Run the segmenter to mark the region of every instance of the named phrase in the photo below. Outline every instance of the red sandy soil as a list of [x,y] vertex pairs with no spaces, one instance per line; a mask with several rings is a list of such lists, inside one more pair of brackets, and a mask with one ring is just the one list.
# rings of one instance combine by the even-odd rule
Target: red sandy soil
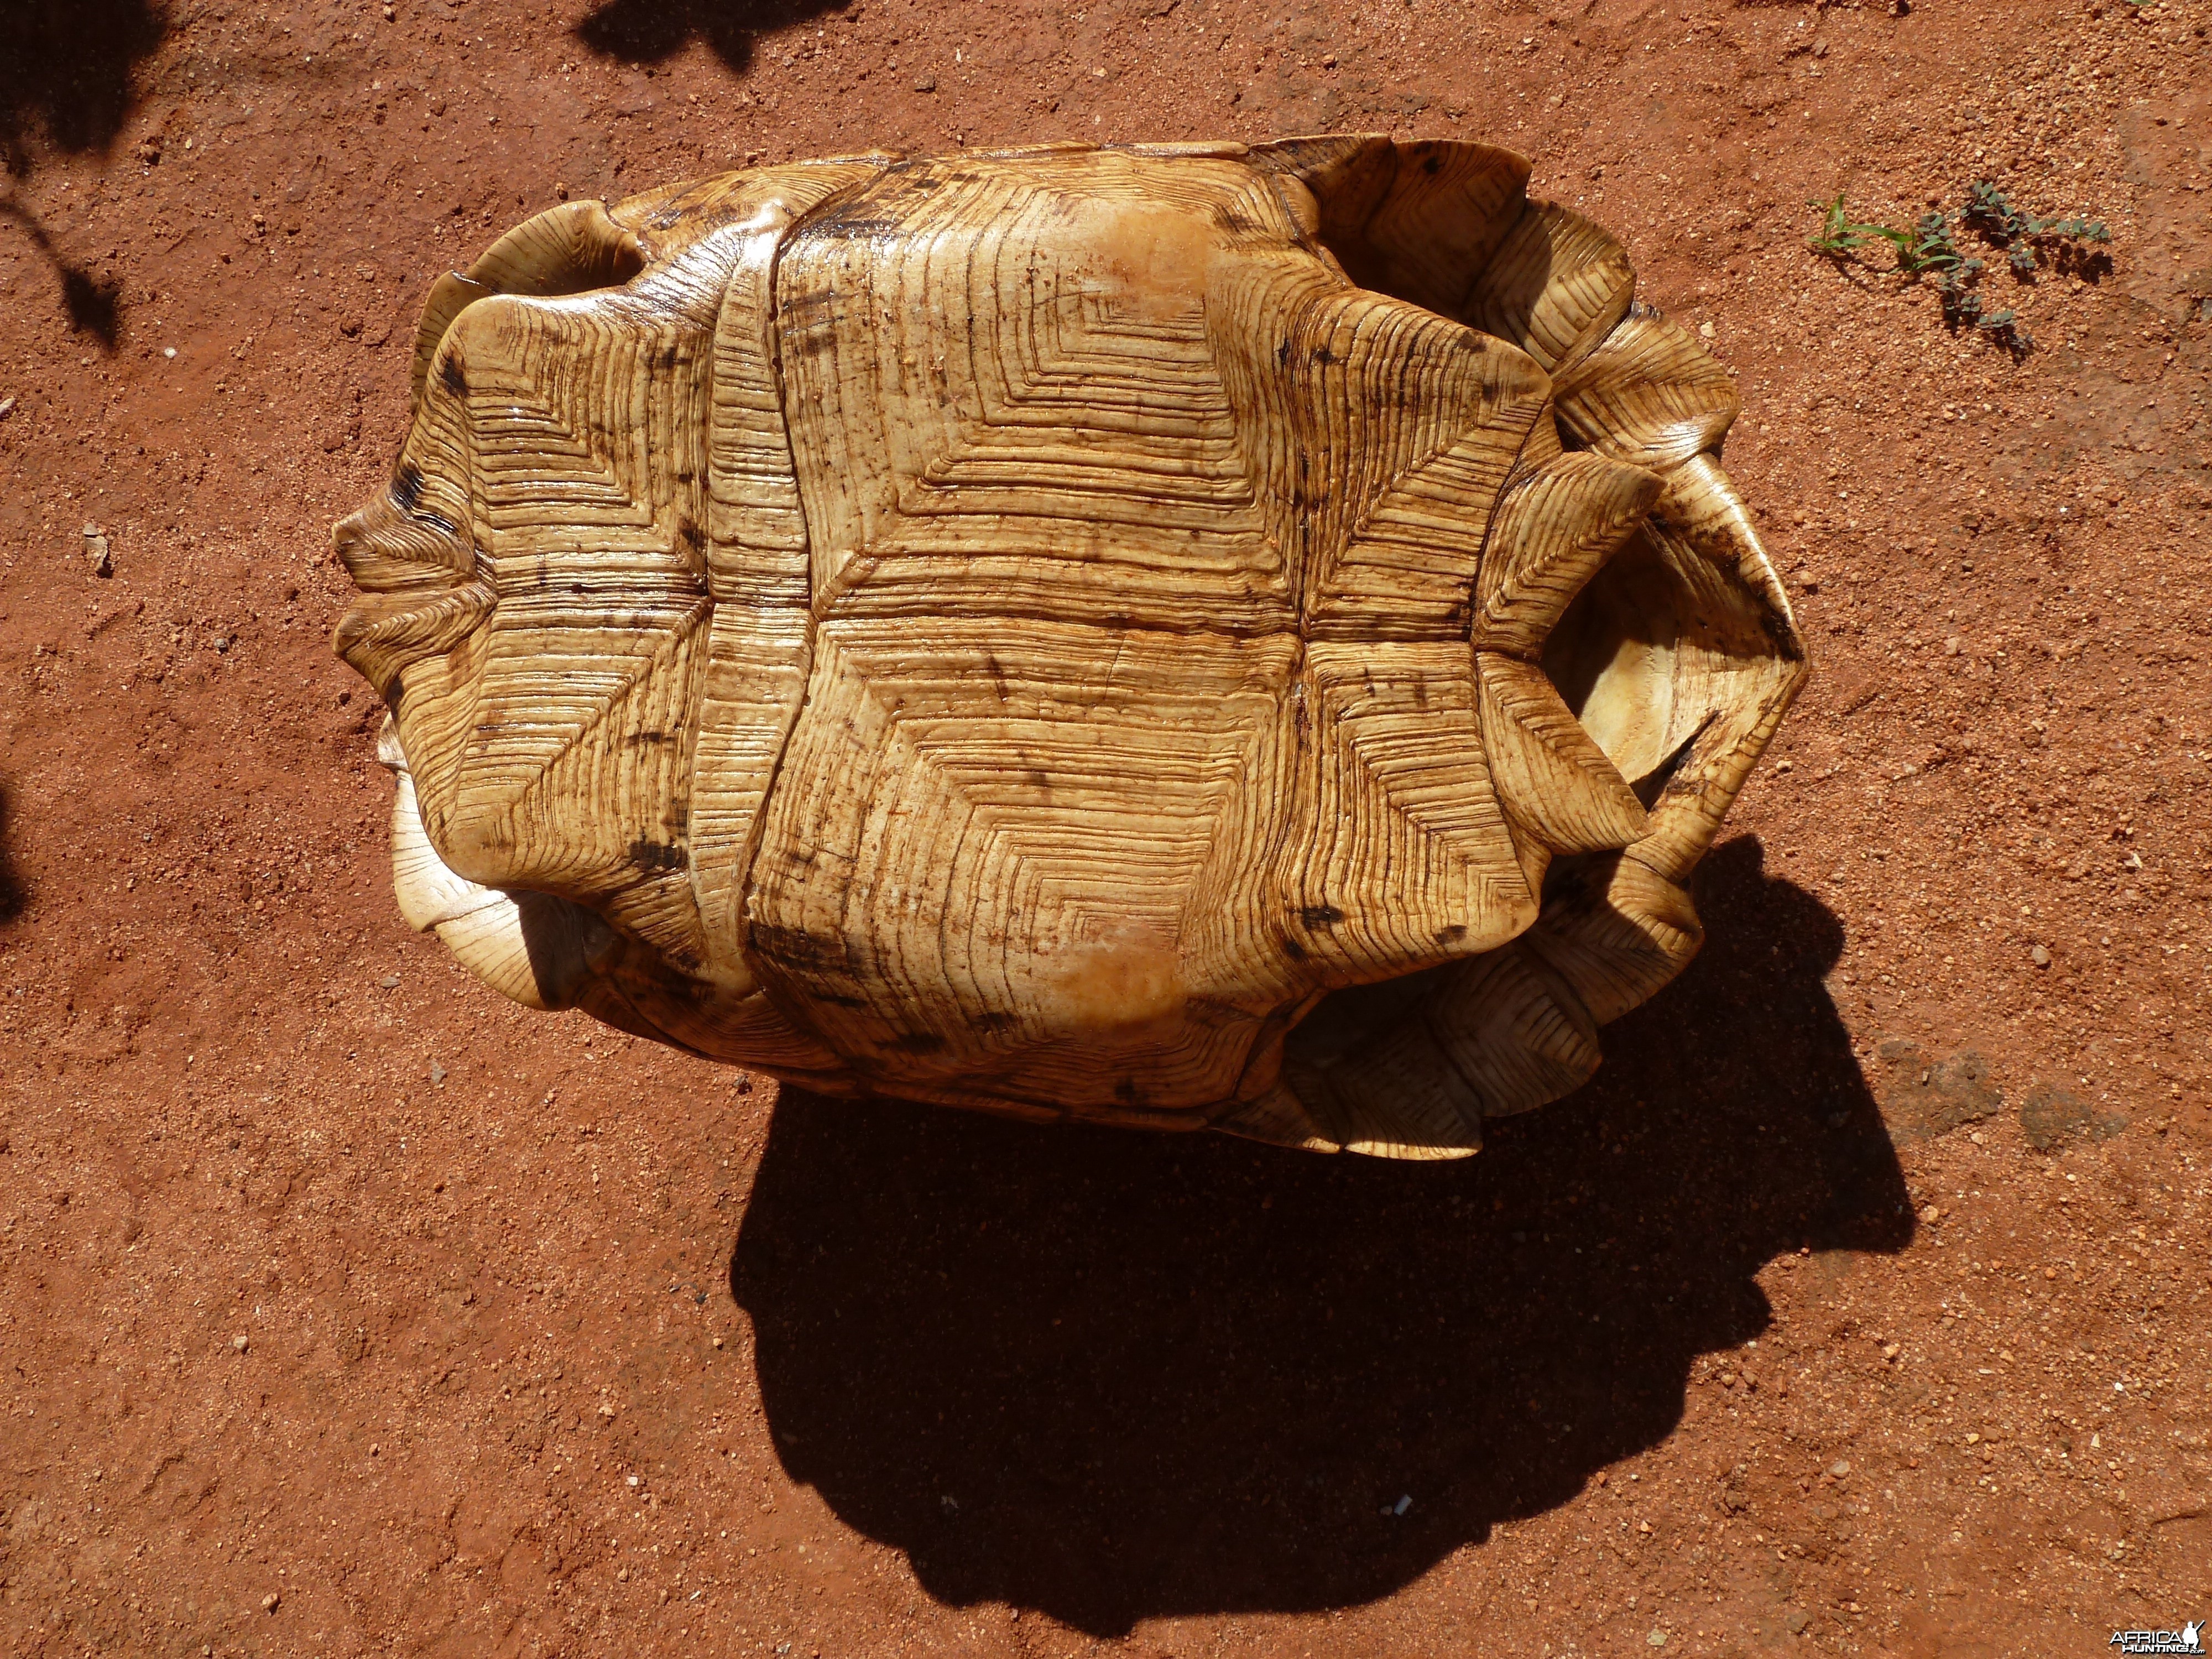
[[[978,0],[301,3],[19,0],[0,10],[0,1648],[29,1655],[665,1654],[2074,1654],[2212,1611],[2212,1114],[2207,1113],[2212,769],[2207,375],[2212,366],[2212,11],[2204,3],[1410,7],[1397,1]],[[1650,1008],[1611,1029],[1600,1079],[1456,1165],[1413,1166],[801,1098],[590,1025],[508,1007],[403,926],[390,893],[374,702],[325,645],[346,590],[326,530],[379,483],[400,438],[414,317],[428,282],[530,210],[739,164],[881,146],[1279,135],[1334,127],[1502,140],[1630,244],[1645,298],[1711,333],[1745,399],[1727,462],[1761,513],[1815,653],[1815,677],[1701,878],[1706,955]],[[2109,267],[1984,283],[2034,335],[2026,360],[1942,324],[1930,289],[1807,251],[1814,197],[1900,225],[1986,174],[2039,213],[2088,210],[2111,224]]]

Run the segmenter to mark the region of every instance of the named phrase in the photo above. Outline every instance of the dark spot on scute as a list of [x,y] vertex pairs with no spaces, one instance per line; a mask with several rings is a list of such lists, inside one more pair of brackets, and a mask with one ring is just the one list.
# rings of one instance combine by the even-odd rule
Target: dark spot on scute
[[921,1054],[939,1052],[946,1047],[945,1039],[932,1033],[911,1033],[900,1036],[891,1046],[902,1052]]
[[448,352],[441,357],[439,366],[439,374],[441,381],[447,390],[457,397],[465,397],[468,390],[465,374],[457,353]]
[[1324,346],[1316,348],[1312,355],[1312,363],[1318,368],[1327,368],[1339,360]]
[[1285,955],[1293,961],[1303,962],[1308,958],[1308,952],[1295,937],[1285,934],[1278,942]]
[[1443,162],[1440,155],[1431,153],[1423,161],[1423,170],[1432,176],[1442,172]]
[[675,734],[659,730],[646,730],[628,734],[624,741],[629,746],[642,746],[669,744],[675,741]]
[[1344,913],[1332,904],[1303,906],[1298,912],[1299,920],[1304,926],[1310,929],[1326,928],[1343,920]]
[[1455,943],[1465,937],[1468,930],[1465,926],[1459,924],[1451,924],[1440,930],[1436,936],[1438,941],[1443,943]]
[[1286,338],[1279,347],[1276,354],[1279,368],[1286,369],[1290,367],[1294,354],[1293,346],[1291,341]]
[[[755,921],[749,930],[750,942],[755,952],[788,969],[820,973],[837,973],[845,969],[845,954],[839,941],[817,936],[803,929]],[[864,1006],[862,1000],[827,996],[822,999],[844,1006]]]
[[780,294],[778,308],[781,318],[797,319],[799,313],[812,313],[826,318],[831,314],[836,304],[836,296],[832,289],[821,289]]
[[986,1034],[993,1034],[1019,1027],[1019,1017],[1002,1012],[988,1011],[975,1016],[969,1023],[978,1030]]
[[628,861],[642,871],[657,873],[679,871],[686,867],[688,861],[684,850],[680,848],[641,837],[631,844],[626,854]]
[[402,514],[411,514],[421,496],[424,485],[423,477],[419,468],[410,462],[403,462],[395,471],[390,488],[391,499]]
[[678,541],[695,556],[703,557],[706,543],[706,537],[701,526],[686,517],[678,520],[676,532]]
[[1116,1081],[1114,1091],[1115,1097],[1125,1104],[1135,1107],[1144,1105],[1145,1100],[1143,1091],[1134,1079],[1126,1076]]

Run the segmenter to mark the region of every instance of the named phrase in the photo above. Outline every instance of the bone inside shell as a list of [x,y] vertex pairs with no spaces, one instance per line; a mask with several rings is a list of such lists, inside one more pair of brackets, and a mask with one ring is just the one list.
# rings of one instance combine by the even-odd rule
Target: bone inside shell
[[400,906],[501,992],[836,1093],[877,1092],[1030,1116],[1224,1130],[1291,1145],[1419,1158],[1473,1152],[1484,1119],[1558,1098],[1598,1065],[1597,1030],[1666,984],[1700,940],[1686,881],[1802,678],[1790,611],[1717,452],[1738,404],[1729,377],[1682,328],[1639,305],[1621,246],[1580,215],[1525,196],[1526,161],[1489,146],[1343,137],[1258,145],[1066,147],[914,161],[876,155],[765,169],[533,218],[432,289],[418,338],[414,420],[390,487],[335,532],[360,596],[336,644],[387,700]]

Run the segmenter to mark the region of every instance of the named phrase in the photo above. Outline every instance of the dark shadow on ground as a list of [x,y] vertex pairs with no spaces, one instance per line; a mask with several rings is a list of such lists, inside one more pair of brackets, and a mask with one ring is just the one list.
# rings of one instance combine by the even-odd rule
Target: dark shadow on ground
[[8,785],[0,781],[0,929],[6,929],[20,918],[27,902],[28,892],[18,872],[13,856],[11,798]]
[[64,154],[104,151],[118,137],[134,102],[133,70],[161,40],[165,24],[160,8],[146,0],[0,0],[0,153],[11,176],[27,173],[33,148],[40,140]]
[[[104,152],[114,143],[135,101],[134,71],[139,61],[157,48],[165,32],[162,12],[148,0],[0,0],[0,159],[11,179],[27,177],[41,147],[69,155]],[[112,350],[120,331],[119,292],[114,283],[98,278],[63,255],[46,226],[28,210],[9,199],[0,203],[0,214],[19,225],[54,270],[73,331],[93,335],[106,349]]]
[[1753,1274],[1783,1251],[1902,1249],[1913,1230],[1899,1164],[1821,981],[1843,945],[1838,921],[1803,889],[1763,874],[1758,842],[1741,838],[1710,858],[1698,884],[1710,936],[1702,957],[1652,1005],[1607,1030],[1607,1062],[1593,1085],[1559,1105],[1498,1124],[1480,1158],[1436,1165],[1304,1155],[1219,1139],[1036,1128],[900,1104],[853,1105],[787,1092],[776,1114],[731,1267],[732,1291],[755,1322],[761,1395],[784,1465],[857,1529],[907,1552],[926,1589],[952,1604],[999,1599],[1107,1635],[1151,1615],[1343,1607],[1394,1591],[1499,1523],[1561,1504],[1601,1468],[1663,1439],[1679,1422],[1693,1358],[1759,1334],[1771,1315]]
[[831,11],[842,10],[848,0],[604,0],[573,31],[591,51],[632,63],[659,63],[682,51],[695,37],[702,39],[727,68],[741,73],[750,66],[757,38]]
[[93,335],[106,350],[113,350],[121,326],[119,286],[111,279],[100,279],[66,259],[55,246],[42,224],[32,215],[13,201],[0,201],[0,216],[14,221],[52,266],[62,288],[62,297],[73,331]]

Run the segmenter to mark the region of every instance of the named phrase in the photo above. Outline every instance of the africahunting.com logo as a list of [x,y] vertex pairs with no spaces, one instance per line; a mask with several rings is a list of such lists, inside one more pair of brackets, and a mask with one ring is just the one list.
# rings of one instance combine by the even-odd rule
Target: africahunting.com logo
[[2124,1655],[2204,1655],[2202,1621],[2191,1620],[2179,1630],[2133,1630],[2115,1632],[2107,1645]]

